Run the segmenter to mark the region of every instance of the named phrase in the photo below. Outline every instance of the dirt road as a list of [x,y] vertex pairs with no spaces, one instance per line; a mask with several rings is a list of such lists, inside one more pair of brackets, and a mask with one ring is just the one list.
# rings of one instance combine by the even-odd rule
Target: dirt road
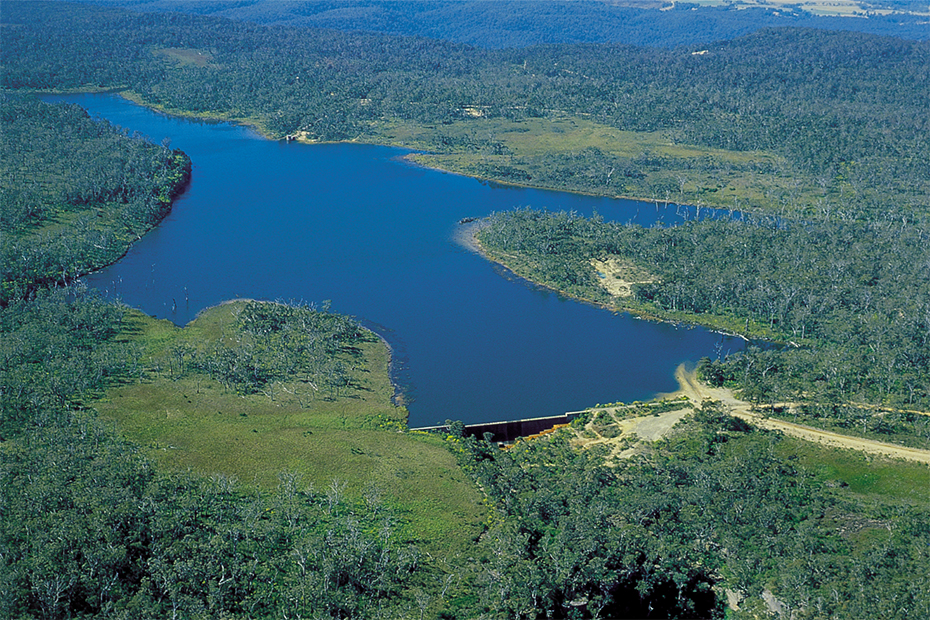
[[694,372],[688,373],[682,365],[675,373],[681,387],[677,395],[683,394],[698,405],[706,399],[720,401],[727,407],[732,415],[761,428],[781,431],[787,435],[828,445],[855,450],[877,455],[914,461],[930,465],[930,451],[890,444],[862,438],[853,437],[779,420],[764,417],[752,411],[749,403],[736,398],[731,391],[725,388],[714,388],[698,383]]

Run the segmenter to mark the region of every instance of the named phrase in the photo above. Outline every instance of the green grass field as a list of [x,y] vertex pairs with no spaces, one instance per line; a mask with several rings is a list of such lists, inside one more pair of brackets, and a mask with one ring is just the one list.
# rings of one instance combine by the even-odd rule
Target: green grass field
[[434,551],[455,552],[480,534],[485,515],[481,494],[461,470],[441,437],[406,431],[406,411],[391,404],[393,389],[388,376],[389,350],[380,340],[362,343],[362,360],[352,370],[357,388],[333,399],[297,397],[308,389],[295,383],[275,384],[273,392],[239,395],[204,375],[189,372],[180,377],[171,365],[172,352],[178,345],[201,346],[229,336],[242,301],[209,309],[184,329],[133,311],[124,336],[141,346],[147,378],[112,389],[95,407],[104,418],[113,420],[120,432],[140,445],[163,469],[233,477],[248,488],[274,489],[282,472],[295,472],[320,491],[334,483],[345,486],[345,493],[357,498],[374,491],[395,512],[402,535]]
[[918,506],[925,506],[930,492],[930,468],[920,463],[875,457],[862,453],[825,446],[787,437],[780,444],[782,456],[795,458],[800,465],[813,473],[822,481],[857,495],[911,502]]
[[[620,196],[723,208],[779,210],[785,206],[813,204],[824,194],[813,180],[791,170],[787,161],[772,153],[758,151],[742,152],[713,149],[678,143],[670,132],[639,132],[623,131],[580,117],[566,117],[558,119],[533,118],[521,121],[493,118],[474,118],[440,126],[413,123],[385,122],[373,124],[370,135],[360,137],[360,141],[385,143],[427,151],[411,156],[413,160],[424,165],[476,177],[517,184],[611,196]],[[617,162],[628,162],[636,173],[625,177]]]

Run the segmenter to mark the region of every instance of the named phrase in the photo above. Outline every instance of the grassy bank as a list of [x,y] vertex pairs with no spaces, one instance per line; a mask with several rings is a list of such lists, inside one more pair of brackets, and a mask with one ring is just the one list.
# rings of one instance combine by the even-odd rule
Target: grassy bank
[[285,380],[250,394],[237,393],[204,373],[178,369],[177,352],[210,351],[212,346],[234,336],[239,314],[247,303],[239,301],[209,309],[184,329],[133,311],[123,336],[140,347],[143,380],[113,388],[93,406],[106,418],[115,421],[120,432],[143,447],[146,454],[167,470],[233,477],[248,488],[275,489],[282,472],[296,473],[320,491],[336,485],[355,498],[376,494],[394,510],[404,536],[434,550],[455,551],[469,544],[479,532],[484,513],[479,493],[461,471],[439,437],[406,431],[406,410],[391,405],[392,387],[388,373],[388,349],[375,337],[358,344],[359,354],[346,356],[352,387],[337,396],[312,395],[313,389],[298,380]]
[[410,158],[423,165],[501,183],[607,196],[698,205],[727,209],[777,211],[789,203],[795,210],[825,197],[812,178],[794,173],[786,159],[767,151],[731,151],[680,143],[670,131],[624,131],[577,115],[552,118],[528,118],[520,120],[480,117],[440,124],[388,121],[373,123],[369,135],[359,136],[360,140],[423,150]]
[[930,485],[930,470],[922,464],[870,456],[862,453],[819,445],[786,436],[780,446],[780,455],[795,462],[815,475],[823,484],[838,489],[837,493],[853,496],[882,498],[888,501],[901,501],[917,507],[925,506],[927,490]]

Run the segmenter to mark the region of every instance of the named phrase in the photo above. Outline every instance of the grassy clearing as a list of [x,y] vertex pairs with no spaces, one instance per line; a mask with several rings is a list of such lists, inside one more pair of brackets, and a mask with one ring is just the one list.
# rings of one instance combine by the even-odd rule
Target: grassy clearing
[[162,56],[177,61],[182,66],[190,66],[205,67],[213,61],[213,56],[208,51],[189,48],[165,48],[154,50],[153,54]]
[[391,404],[393,389],[388,376],[389,350],[379,341],[361,343],[363,361],[352,368],[356,388],[334,399],[318,398],[302,407],[293,393],[302,388],[296,384],[276,384],[273,393],[238,395],[206,376],[189,372],[179,377],[171,366],[171,355],[178,345],[199,346],[229,337],[242,301],[211,308],[184,329],[133,311],[124,336],[141,345],[147,379],[114,388],[95,406],[102,416],[114,420],[123,435],[140,444],[150,457],[169,470],[235,477],[245,487],[273,489],[281,472],[296,472],[320,491],[335,482],[356,498],[371,492],[379,493],[397,517],[402,535],[438,551],[453,552],[469,544],[480,532],[484,514],[480,494],[459,467],[440,437],[405,431],[406,411]]
[[790,11],[803,10],[815,15],[838,17],[853,17],[862,18],[869,14],[882,15],[897,14],[928,14],[921,11],[908,10],[908,6],[904,4],[897,6],[891,3],[883,4],[853,0],[803,0],[799,3],[795,0],[738,0],[734,2],[721,0],[693,0],[688,4],[694,4],[701,7],[726,6],[737,9],[756,8],[765,8]]
[[815,444],[786,436],[780,444],[781,455],[797,460],[798,464],[812,472],[823,482],[841,487],[856,494],[911,502],[919,506],[925,506],[930,492],[930,470],[927,466],[906,461],[879,458],[857,452]]
[[[623,131],[576,115],[557,118],[531,118],[519,121],[478,116],[442,124],[392,120],[377,120],[349,141],[405,147],[420,151],[409,158],[428,167],[507,184],[618,197],[748,211],[783,212],[787,209],[803,213],[838,191],[821,188],[814,179],[796,172],[785,158],[766,151],[730,151],[679,143],[671,131],[645,132]],[[264,118],[227,111],[193,112],[149,102],[130,90],[120,94],[132,101],[169,114],[248,125],[270,140],[282,135],[268,129]],[[157,51],[183,64],[210,63],[198,50],[165,49]]]
[[558,119],[529,119],[522,121],[479,118],[459,121],[446,125],[385,122],[373,125],[370,135],[361,139],[428,151],[411,157],[423,165],[502,182],[611,196],[623,196],[726,208],[753,209],[777,209],[815,203],[824,193],[813,181],[793,172],[787,161],[771,153],[759,151],[742,152],[705,148],[676,142],[671,132],[640,132],[622,131],[581,117],[567,117]]

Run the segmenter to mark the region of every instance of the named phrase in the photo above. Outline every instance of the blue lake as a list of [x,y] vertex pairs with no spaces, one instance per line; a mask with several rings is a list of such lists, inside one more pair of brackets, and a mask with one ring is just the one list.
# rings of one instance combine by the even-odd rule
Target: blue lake
[[742,341],[700,329],[639,320],[570,300],[521,280],[482,258],[458,242],[459,220],[523,206],[601,214],[605,219],[649,224],[659,218],[672,223],[676,214],[649,203],[499,186],[404,163],[404,150],[364,145],[300,145],[265,140],[247,127],[206,123],[165,116],[110,95],[71,95],[44,99],[77,103],[94,115],[159,142],[167,137],[194,160],[192,184],[161,225],[137,243],[119,263],[86,278],[88,284],[154,316],[185,325],[202,309],[236,297],[319,303],[330,299],[332,310],[351,315],[383,336],[395,350],[396,378],[409,409],[411,426],[429,425],[456,418],[468,423],[554,415],[604,402],[640,400],[677,388],[673,373],[678,364],[742,348]]

